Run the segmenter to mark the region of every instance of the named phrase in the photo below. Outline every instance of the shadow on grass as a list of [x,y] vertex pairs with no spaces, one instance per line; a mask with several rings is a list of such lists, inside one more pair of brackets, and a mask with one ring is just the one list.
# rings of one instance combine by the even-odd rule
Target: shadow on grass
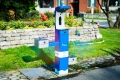
[[110,49],[113,50],[114,52],[118,52],[116,53],[120,55],[120,49],[118,48],[114,49]]
[[118,56],[109,51],[103,49],[101,50],[109,54],[114,57],[116,57]]
[[[103,49],[101,50],[109,54],[117,59],[118,59],[118,58],[120,54],[120,49],[118,48],[114,49],[109,49],[115,52],[111,52]],[[118,54],[113,54],[116,53]]]
[[46,63],[46,65],[54,64],[54,61],[42,50],[44,49],[39,49],[33,46],[30,46],[31,49],[35,51],[37,56],[35,57],[27,56],[23,56],[22,58],[25,62],[29,62],[34,61],[41,59],[42,61]]

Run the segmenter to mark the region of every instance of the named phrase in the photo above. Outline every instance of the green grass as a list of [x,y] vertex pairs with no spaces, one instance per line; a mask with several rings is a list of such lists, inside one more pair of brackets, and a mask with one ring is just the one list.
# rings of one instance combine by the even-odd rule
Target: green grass
[[[120,54],[120,29],[100,29],[100,33],[102,34],[103,38],[101,39],[90,41],[93,42],[94,44],[79,45],[75,45],[74,42],[70,42],[69,45],[69,54],[74,54],[72,55],[78,56],[76,57],[80,60],[83,59],[87,59],[95,57],[110,55],[114,56],[115,55],[114,53]],[[34,47],[21,46],[21,47],[12,48],[1,50],[0,51],[0,72],[3,71],[17,70],[18,69],[34,67],[38,67],[42,64],[46,64],[40,59],[38,59],[38,55],[39,49],[38,49]],[[43,50],[48,56],[54,60],[54,47],[49,47],[51,48],[44,48]],[[24,60],[23,58],[28,58],[26,59],[31,60],[29,62]],[[94,43],[96,42],[102,41],[103,40],[105,41],[102,43]]]
[[0,71],[6,71],[19,69],[31,67],[39,67],[41,62],[42,63],[44,64],[44,62],[42,62],[42,60],[33,61],[29,62],[25,62],[22,58],[26,56],[31,56],[29,57],[35,58],[36,56],[35,50],[34,52],[31,48],[24,46],[20,46],[22,47],[11,48],[3,50],[0,51]]
[[[91,42],[93,42],[94,44],[80,46],[72,45],[72,46],[69,50],[70,53],[75,55],[80,59],[87,59],[89,58],[103,56],[110,55],[114,56],[115,54],[113,53],[118,53],[119,56],[120,52],[120,30],[118,29],[100,29],[100,33],[102,34],[103,38],[101,39],[95,40]],[[105,41],[102,43],[94,43],[94,42],[102,41],[103,40]]]
[[[107,20],[107,18],[94,18],[92,19],[94,20]],[[86,18],[84,19],[91,19],[93,18]]]

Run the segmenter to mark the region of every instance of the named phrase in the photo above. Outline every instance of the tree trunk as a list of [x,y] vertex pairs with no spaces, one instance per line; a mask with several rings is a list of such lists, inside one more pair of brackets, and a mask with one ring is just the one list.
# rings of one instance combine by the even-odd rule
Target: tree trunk
[[115,28],[119,28],[120,27],[120,8],[118,8],[118,12],[119,14],[116,18],[116,21],[114,25]]
[[120,22],[120,15],[118,15],[116,19],[116,21],[114,25],[115,28],[119,28],[120,24],[119,26]]
[[109,27],[112,28],[113,27],[113,23],[111,17],[109,13],[109,4],[110,0],[106,0],[108,1],[103,5],[105,5],[105,9],[103,9],[102,5],[99,0],[97,0],[98,3],[104,14],[106,15]]
[[110,28],[113,28],[113,23],[109,13],[108,12],[106,16],[107,18],[108,24]]

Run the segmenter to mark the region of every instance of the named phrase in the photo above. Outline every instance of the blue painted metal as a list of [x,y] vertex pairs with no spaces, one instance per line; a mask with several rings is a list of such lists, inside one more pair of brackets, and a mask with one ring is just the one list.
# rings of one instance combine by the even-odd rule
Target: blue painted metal
[[55,67],[58,71],[63,70],[67,70],[68,68],[68,57],[61,58],[57,57],[55,57],[55,62],[56,60],[55,65]]
[[70,6],[59,6],[55,8],[55,11],[60,12],[64,12],[70,8]]
[[[60,43],[59,44],[58,46],[55,46],[55,50],[59,52],[69,51],[68,50],[69,36],[69,30],[64,28],[63,29],[61,28],[56,28],[57,27],[61,27],[60,23],[59,25],[55,27],[55,40],[55,41]],[[55,56],[55,72],[59,74],[64,74],[68,73],[68,57],[62,57],[62,58]],[[55,8],[55,16],[59,15],[59,14],[56,14],[59,13],[61,14],[60,15],[63,15],[62,14],[63,13],[71,7],[69,6],[59,6]],[[59,16],[62,17],[62,21],[64,17],[65,16],[63,16]],[[58,24],[60,20],[57,20],[59,21],[55,24]],[[58,19],[57,17],[56,19]]]
[[[64,19],[64,15],[66,15],[61,13],[63,13],[71,7],[69,6],[59,6],[55,8],[55,17],[57,15],[61,15],[56,17],[59,19],[58,17],[60,17],[61,20],[58,20],[59,26],[58,24],[57,29],[55,26],[55,41],[54,42],[50,42],[49,41],[48,46],[55,46],[55,50],[58,51],[58,55],[59,56],[55,56],[55,72],[59,74],[67,74],[68,72],[68,53],[66,58],[65,54],[64,54],[60,52],[68,51],[69,36],[69,32],[67,28],[66,30],[64,24],[63,26],[64,21],[63,23]],[[47,39],[44,38],[38,38],[41,42],[43,39],[43,41]],[[44,43],[43,46],[44,48]],[[57,53],[55,54],[57,55]],[[62,59],[61,57],[62,55]]]
[[68,33],[69,33],[68,29],[64,29],[66,30],[57,30],[57,34],[56,41],[60,42],[59,43],[59,46],[56,46],[55,49],[57,51],[62,51],[60,52],[67,51],[68,51],[68,47],[69,37]]
[[49,47],[52,46],[58,46],[59,44],[59,42],[49,42]]

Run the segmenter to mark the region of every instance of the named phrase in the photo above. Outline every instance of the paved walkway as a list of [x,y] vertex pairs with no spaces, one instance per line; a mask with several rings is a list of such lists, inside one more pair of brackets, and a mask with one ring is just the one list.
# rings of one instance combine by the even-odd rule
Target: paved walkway
[[[77,75],[73,75],[68,77],[64,77],[55,79],[50,79],[53,80],[120,80],[120,65],[116,66],[115,66],[104,68],[100,68],[96,69],[83,72]],[[6,73],[0,72],[0,80],[29,80],[29,79],[19,72],[17,71],[11,71],[13,72]],[[38,79],[37,79],[35,80],[40,80]]]
[[29,79],[18,71],[11,71],[9,72],[5,72],[7,73],[1,72],[0,73],[0,80],[27,80]]
[[104,68],[100,68],[93,70],[83,72],[78,75],[74,77],[69,78],[71,77],[68,78],[58,79],[59,80],[120,80],[120,65],[116,66],[115,66]]

